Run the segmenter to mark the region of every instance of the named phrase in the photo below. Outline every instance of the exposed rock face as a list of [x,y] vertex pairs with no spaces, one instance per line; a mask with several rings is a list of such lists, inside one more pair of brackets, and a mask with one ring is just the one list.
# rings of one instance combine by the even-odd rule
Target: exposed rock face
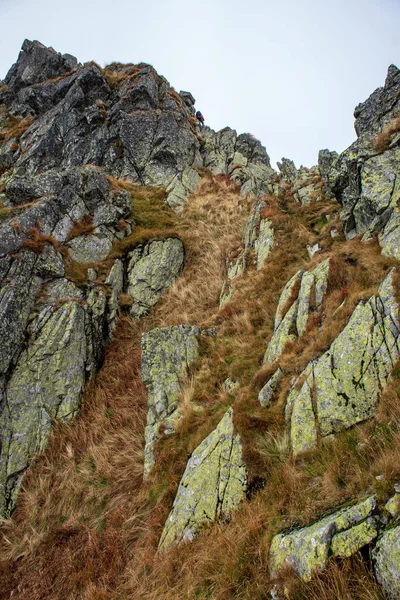
[[10,70],[6,76],[4,83],[17,92],[22,88],[34,85],[59,76],[65,76],[78,67],[77,59],[67,54],[63,55],[55,52],[52,48],[48,48],[36,41],[32,42],[25,40],[17,62]]
[[82,390],[85,382],[85,370],[87,366],[87,347],[85,335],[85,311],[75,302],[69,301],[54,312],[46,310],[39,314],[28,349],[22,353],[7,387],[0,425],[3,435],[1,461],[0,506],[11,508],[24,473],[32,456],[45,449],[55,418],[63,421],[72,419],[79,409]]
[[300,390],[293,388],[288,397],[287,410],[290,419],[291,437],[293,452],[298,453],[315,447],[317,442],[317,432],[324,437],[372,417],[375,413],[378,398],[385,386],[395,363],[398,359],[400,347],[400,331],[398,307],[393,293],[393,270],[380,285],[378,297],[371,297],[365,304],[361,303],[357,306],[348,324],[335,340],[329,350],[318,359],[315,364],[310,364],[300,377],[306,378]]
[[375,570],[377,578],[385,593],[390,600],[398,600],[400,597],[400,525],[385,532],[379,540],[376,546],[375,561]]
[[327,287],[329,268],[329,259],[326,259],[309,272],[301,270],[296,273],[289,281],[282,292],[277,309],[276,313],[273,336],[270,341],[264,357],[264,363],[268,364],[273,362],[279,358],[288,342],[295,339],[303,334],[306,328],[308,319],[310,312],[310,301],[313,294],[315,297],[315,305],[314,310],[316,310],[321,306]]
[[140,245],[131,253],[128,268],[128,292],[133,300],[131,315],[135,318],[139,318],[155,305],[159,298],[179,274],[184,265],[184,250],[182,242],[176,238],[170,238],[165,240],[155,241],[145,245]]
[[385,131],[398,116],[400,109],[400,71],[393,64],[389,69],[384,87],[378,89],[364,102],[355,109],[357,140],[337,158],[333,155],[327,160],[328,154],[320,155],[320,164],[327,176],[329,189],[343,205],[342,216],[347,237],[365,233],[366,237],[379,234],[379,239],[384,254],[399,259],[400,226],[398,209],[399,189],[398,181],[400,158],[398,146],[399,133],[395,131],[381,147],[377,143],[379,134]]
[[[183,244],[176,238],[145,242],[130,250],[129,259],[113,250],[136,227],[131,217],[131,195],[110,184],[109,175],[145,185],[160,185],[166,187],[168,203],[177,211],[181,210],[188,194],[196,189],[199,181],[198,167],[210,166],[212,172],[233,174],[245,193],[259,193],[273,173],[266,150],[249,134],[239,136],[232,130],[217,134],[206,127],[200,144],[198,130],[192,119],[195,100],[188,91],[178,95],[150,65],[113,65],[103,70],[96,63],[79,64],[71,55],[61,55],[37,42],[25,41],[17,62],[8,73],[0,93],[0,140],[5,141],[0,150],[0,199],[6,209],[0,224],[0,356],[1,382],[6,391],[1,409],[4,434],[2,449],[2,494],[0,511],[4,514],[12,510],[20,482],[32,456],[45,448],[53,420],[72,418],[77,412],[84,383],[101,363],[105,346],[115,328],[121,293],[132,295],[131,314],[135,319],[148,312],[181,271],[184,260]],[[47,360],[33,359],[50,354],[57,358],[47,374],[40,369]],[[7,131],[15,124],[21,126],[9,140]],[[259,252],[265,254],[267,241],[262,238]],[[187,367],[194,358],[187,347]],[[219,166],[214,160],[214,149],[222,160]],[[184,372],[177,366],[176,384]],[[73,386],[64,372],[74,374]],[[167,413],[173,404],[171,391]],[[56,382],[63,379],[66,387]]]
[[283,373],[282,369],[278,368],[259,392],[258,397],[260,404],[263,408],[267,408],[271,403],[271,399],[276,391],[279,384],[283,376]]
[[314,570],[321,570],[326,566],[329,556],[336,556],[341,557],[350,556],[377,537],[378,533],[377,520],[373,515],[376,505],[376,499],[372,496],[362,502],[351,507],[345,508],[330,515],[310,526],[287,534],[277,534],[272,541],[270,551],[270,569],[273,576],[286,564],[293,566],[299,575],[305,580],[309,580]]
[[[198,356],[199,348],[197,338],[203,333],[199,327],[181,326],[154,329],[144,334],[142,340],[142,379],[148,389],[148,406],[147,423],[145,433],[145,452],[144,475],[148,475],[154,464],[153,446],[158,437],[161,424],[166,434],[174,431],[175,425],[180,416],[178,410],[178,401],[183,379],[188,375],[189,369]],[[204,334],[214,333],[206,330]]]
[[194,451],[188,463],[178,489],[172,510],[165,525],[160,541],[159,548],[164,549],[178,542],[191,541],[201,528],[218,518],[227,518],[238,508],[246,490],[247,478],[246,468],[243,462],[241,445],[239,435],[234,431],[232,419],[232,409],[229,409],[217,427]]

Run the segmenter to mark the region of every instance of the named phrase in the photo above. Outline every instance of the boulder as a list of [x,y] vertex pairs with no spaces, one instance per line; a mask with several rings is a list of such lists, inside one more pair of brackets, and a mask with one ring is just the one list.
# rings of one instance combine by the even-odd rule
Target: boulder
[[400,329],[398,308],[393,289],[393,269],[381,284],[378,296],[372,297],[365,303],[359,303],[352,315],[349,322],[330,347],[314,364],[308,366],[300,377],[305,380],[299,392],[295,386],[288,395],[287,409],[290,419],[292,449],[295,454],[315,447],[317,439],[317,422],[320,435],[324,437],[372,417],[375,413],[379,396],[386,385],[400,352]]
[[363,501],[353,506],[341,509],[310,526],[286,534],[280,533],[273,538],[270,549],[270,573],[274,578],[280,569],[287,565],[291,565],[304,580],[309,580],[314,572],[325,569],[329,556],[350,556],[377,537],[376,521],[373,516],[376,505],[375,497],[371,496]]
[[211,523],[219,518],[226,519],[238,508],[245,495],[247,484],[247,470],[242,458],[242,449],[239,435],[234,430],[232,419],[232,409],[228,409],[217,427],[194,451],[187,465],[179,486],[174,503],[163,530],[159,545],[160,549],[165,550],[174,544],[192,540],[201,528]]
[[32,457],[45,449],[55,418],[64,421],[71,420],[76,414],[80,405],[81,395],[86,377],[85,371],[87,352],[85,333],[85,311],[75,301],[69,301],[53,312],[46,311],[38,317],[38,324],[26,350],[21,355],[9,382],[5,394],[5,402],[1,413],[0,428],[2,432],[2,440],[0,482],[0,513],[4,516],[12,510],[24,474]]
[[183,380],[188,374],[190,367],[198,357],[199,347],[197,338],[201,335],[201,328],[181,325],[176,327],[156,328],[142,335],[142,379],[148,390],[148,404],[147,423],[145,431],[145,445],[144,476],[148,476],[155,462],[153,451],[154,445],[159,436],[159,430],[162,425],[165,433],[172,433],[179,418],[178,401]]
[[128,273],[128,293],[132,298],[131,314],[134,318],[138,318],[147,313],[157,302],[161,296],[171,285],[183,268],[184,260],[184,248],[182,242],[177,238],[170,238],[163,240],[150,242],[139,246],[129,254]]
[[386,595],[389,600],[399,600],[400,596],[400,525],[386,531],[377,542],[375,552],[375,571],[377,579]]

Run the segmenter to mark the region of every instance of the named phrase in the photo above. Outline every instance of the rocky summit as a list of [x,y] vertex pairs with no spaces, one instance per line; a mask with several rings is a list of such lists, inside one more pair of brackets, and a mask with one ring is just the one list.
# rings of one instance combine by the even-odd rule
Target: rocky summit
[[341,154],[321,149],[316,166],[299,168],[285,157],[274,171],[264,146],[250,133],[239,134],[229,127],[217,132],[197,122],[195,98],[189,91],[177,91],[150,65],[113,63],[103,68],[26,39],[16,62],[0,84],[0,596],[17,600],[134,600],[381,599],[400,600],[400,70],[391,64],[384,84],[354,110],[356,141]]

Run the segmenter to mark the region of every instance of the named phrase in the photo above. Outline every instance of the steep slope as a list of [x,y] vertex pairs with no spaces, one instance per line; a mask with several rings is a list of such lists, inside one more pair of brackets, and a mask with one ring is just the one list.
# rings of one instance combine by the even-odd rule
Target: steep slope
[[391,65],[385,85],[355,110],[358,140],[340,156],[321,150],[318,167],[296,169],[292,161],[283,158],[278,175],[271,168],[266,150],[249,134],[198,128],[193,118],[195,101],[189,92],[176,93],[150,65],[83,65],[36,42],[26,42],[0,90],[1,299],[0,344],[3,394],[1,408],[1,509],[4,517],[0,550],[2,598],[126,599],[375,598],[399,598],[400,439],[399,424],[400,280],[397,267],[399,142],[400,71]]

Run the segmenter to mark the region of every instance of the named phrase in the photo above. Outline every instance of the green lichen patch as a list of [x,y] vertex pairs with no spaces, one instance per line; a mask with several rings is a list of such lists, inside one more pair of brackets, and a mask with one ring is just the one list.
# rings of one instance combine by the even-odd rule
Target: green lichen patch
[[191,541],[201,528],[219,518],[228,518],[239,506],[245,493],[247,479],[246,468],[243,462],[240,439],[238,434],[234,432],[232,418],[232,409],[229,409],[217,427],[194,451],[188,463],[180,483],[173,507],[165,525],[160,541],[159,548],[165,549],[178,542]]

